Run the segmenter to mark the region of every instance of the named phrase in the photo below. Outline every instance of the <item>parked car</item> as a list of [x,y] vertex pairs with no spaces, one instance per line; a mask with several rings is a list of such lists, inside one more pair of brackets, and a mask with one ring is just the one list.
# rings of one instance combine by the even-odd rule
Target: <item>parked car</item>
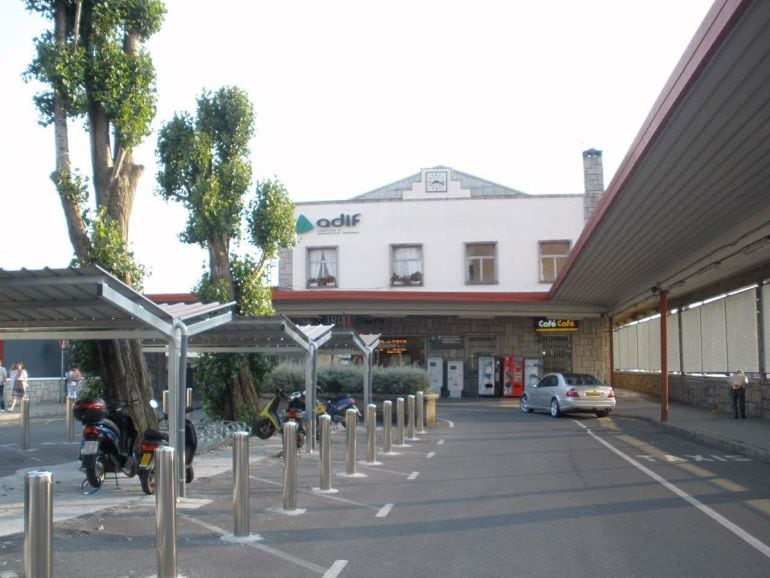
[[570,412],[592,412],[598,417],[605,417],[615,408],[616,402],[614,389],[593,375],[581,373],[548,373],[537,384],[528,384],[520,401],[521,412],[529,413],[535,410],[548,410],[553,417],[557,417],[563,413]]

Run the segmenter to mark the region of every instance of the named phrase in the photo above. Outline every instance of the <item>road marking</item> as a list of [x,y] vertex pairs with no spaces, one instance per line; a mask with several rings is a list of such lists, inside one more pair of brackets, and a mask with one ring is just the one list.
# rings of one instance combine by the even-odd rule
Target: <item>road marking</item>
[[380,509],[376,515],[376,517],[386,517],[393,507],[394,505],[393,503],[389,503],[384,506]]
[[[325,576],[329,570],[318,565],[301,559],[266,545],[254,542],[247,542],[242,545],[254,548],[277,557]],[[214,525],[190,516],[183,515],[181,517],[206,529],[224,536],[230,533]]]
[[426,456],[427,459],[429,459],[435,456],[435,452],[431,451]]
[[416,472],[412,472],[407,478],[407,480],[413,480],[417,478],[419,474],[419,472],[415,471]]
[[442,445],[446,442],[445,441],[444,439],[440,439],[439,441],[438,439],[437,445]]
[[448,423],[450,428],[454,428],[454,422],[453,422],[450,420],[443,418],[436,418],[440,421],[443,421],[447,423]]
[[589,435],[608,449],[662,485],[732,533],[770,559],[770,547],[747,532],[740,527],[687,493],[675,485],[620,450],[596,434],[583,424],[574,419],[573,421],[587,431]]
[[323,576],[323,578],[336,578],[349,562],[346,560],[337,560],[329,569]]

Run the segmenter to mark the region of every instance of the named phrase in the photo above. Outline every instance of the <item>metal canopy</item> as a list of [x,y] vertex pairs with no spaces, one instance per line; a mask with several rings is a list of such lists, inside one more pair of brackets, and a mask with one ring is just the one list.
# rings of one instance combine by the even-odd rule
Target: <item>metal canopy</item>
[[598,305],[614,316],[641,314],[657,307],[658,301],[652,290],[666,291],[672,308],[770,277],[770,196],[767,186],[770,170],[770,2],[743,0],[717,0],[681,59],[577,243],[563,273],[553,287],[550,296],[555,301]]
[[111,339],[139,339],[146,338],[165,339],[173,335],[175,323],[183,322],[191,335],[231,320],[233,304],[202,304],[198,303],[167,306],[154,303],[99,267],[94,266],[83,268],[0,271],[0,339],[9,340],[70,339],[96,340]]

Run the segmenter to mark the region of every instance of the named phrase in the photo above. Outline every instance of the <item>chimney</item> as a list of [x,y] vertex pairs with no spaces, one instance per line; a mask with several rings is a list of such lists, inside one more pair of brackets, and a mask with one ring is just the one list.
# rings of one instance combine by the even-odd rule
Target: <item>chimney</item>
[[595,149],[589,149],[583,152],[584,178],[585,193],[584,196],[584,221],[588,221],[596,208],[604,191],[603,178],[603,174],[602,151]]

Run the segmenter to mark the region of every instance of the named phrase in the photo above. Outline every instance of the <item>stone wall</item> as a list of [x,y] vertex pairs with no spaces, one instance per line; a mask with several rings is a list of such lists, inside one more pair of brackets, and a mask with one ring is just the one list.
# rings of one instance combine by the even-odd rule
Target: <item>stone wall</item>
[[[726,382],[726,377],[714,377],[691,375],[669,374],[669,400],[685,403],[692,406],[712,410],[715,404],[721,414],[730,415],[732,411],[729,388]],[[660,373],[624,372],[619,371],[614,374],[613,385],[618,388],[632,390],[659,397],[660,391]],[[746,406],[747,416],[770,418],[770,385],[750,378],[746,393]]]
[[[58,403],[63,402],[64,398],[62,380],[55,378],[29,378],[27,392],[27,396],[31,404]],[[6,407],[9,407],[12,402],[12,389],[9,382],[5,384],[4,392]]]

